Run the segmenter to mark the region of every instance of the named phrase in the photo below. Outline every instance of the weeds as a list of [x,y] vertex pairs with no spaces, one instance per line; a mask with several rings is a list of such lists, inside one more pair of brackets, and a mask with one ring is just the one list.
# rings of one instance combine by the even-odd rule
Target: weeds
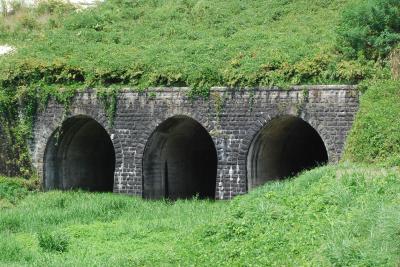
[[38,239],[39,245],[44,251],[51,252],[66,252],[68,247],[69,242],[69,238],[68,237],[65,233],[59,232],[53,232],[51,233],[47,232],[43,232],[38,234]]

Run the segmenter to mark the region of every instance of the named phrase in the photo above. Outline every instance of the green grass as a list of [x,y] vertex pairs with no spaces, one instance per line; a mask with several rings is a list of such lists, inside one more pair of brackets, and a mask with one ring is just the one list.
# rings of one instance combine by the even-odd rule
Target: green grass
[[67,15],[59,15],[45,23],[37,24],[43,14],[32,11],[27,24],[25,17],[15,19],[16,27],[6,27],[6,21],[0,19],[0,29],[2,24],[4,29],[0,36],[0,41],[16,45],[19,51],[11,56],[0,58],[3,86],[39,84],[43,86],[57,84],[65,86],[76,83],[85,86],[127,85],[140,88],[151,86],[192,86],[206,95],[210,86],[261,86],[326,83],[353,83],[366,75],[364,65],[357,62],[347,61],[335,52],[336,38],[335,30],[340,21],[343,10],[357,0],[299,0],[295,1],[257,0],[250,1],[230,0],[217,1],[201,0],[128,1],[122,0],[109,0],[97,8],[78,12],[63,12]]
[[33,178],[29,180],[21,178],[15,177],[11,178],[0,176],[0,208],[11,207],[15,204],[21,199],[28,195],[29,191],[33,191],[38,189],[38,180],[34,179]]
[[397,166],[400,164],[400,111],[399,107],[400,99],[400,81],[388,80],[377,80],[368,85],[368,90],[362,95],[361,99],[360,108],[348,139],[345,151],[344,159],[355,162],[378,163]]
[[395,266],[400,264],[400,173],[398,168],[389,169],[360,165],[341,165],[324,167],[303,173],[299,177],[283,182],[270,183],[230,202],[218,202],[191,200],[173,202],[157,201],[146,201],[133,197],[109,194],[98,194],[79,192],[64,192],[30,193],[17,202],[16,206],[0,208],[0,262],[5,265],[68,266],[178,266],[250,266]]

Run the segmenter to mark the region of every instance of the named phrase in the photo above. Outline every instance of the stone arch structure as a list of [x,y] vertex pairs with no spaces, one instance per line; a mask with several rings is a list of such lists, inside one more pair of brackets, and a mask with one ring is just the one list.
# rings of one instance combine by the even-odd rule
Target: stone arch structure
[[[136,180],[137,184],[140,184],[140,195],[146,198],[160,198],[153,196],[146,196],[144,192],[144,181],[143,176],[144,170],[143,168],[144,164],[143,159],[144,161],[146,147],[148,142],[151,138],[155,130],[164,122],[171,118],[178,117],[184,117],[189,118],[197,122],[210,136],[214,147],[217,147],[217,139],[211,134],[214,130],[215,125],[210,117],[206,116],[201,116],[201,113],[193,112],[193,110],[185,105],[175,107],[168,109],[164,112],[156,116],[142,127],[138,133],[136,137],[137,140],[140,140],[135,147],[134,154],[134,160],[136,164],[134,170],[134,174],[136,174]],[[222,167],[218,165],[217,168],[217,172],[219,173]],[[217,179],[216,184],[218,184],[218,174]],[[170,198],[174,198],[172,195]],[[217,156],[219,155],[217,151]]]
[[114,192],[140,196],[144,196],[143,179],[143,161],[147,143],[156,128],[173,116],[187,116],[198,122],[210,136],[216,150],[217,158],[217,168],[215,194],[216,199],[228,199],[247,192],[247,173],[248,152],[254,139],[259,131],[274,118],[282,116],[293,116],[306,122],[318,132],[325,146],[328,156],[329,162],[338,162],[343,150],[346,138],[358,109],[358,93],[353,86],[319,86],[295,87],[289,90],[283,90],[276,88],[253,88],[237,90],[226,88],[213,88],[210,99],[188,97],[188,88],[150,88],[148,93],[129,90],[121,91],[117,99],[117,107],[113,125],[109,124],[103,103],[98,98],[94,90],[87,90],[77,93],[66,111],[63,105],[53,100],[49,101],[47,107],[39,113],[36,120],[32,139],[30,144],[33,164],[36,168],[39,176],[43,177],[44,172],[45,150],[48,141],[56,130],[64,121],[76,116],[87,116],[99,123],[109,135],[115,150]]
[[[115,170],[123,161],[123,156],[121,143],[119,138],[112,127],[110,127],[109,120],[105,114],[103,105],[98,106],[97,102],[93,103],[92,101],[88,102],[85,98],[82,99],[78,94],[72,101],[71,106],[67,112],[64,107],[53,100],[51,100],[45,110],[41,112],[41,116],[38,116],[35,123],[34,141],[30,143],[33,165],[36,169],[38,174],[42,179],[43,188],[46,189],[45,179],[46,165],[46,155],[48,144],[52,142],[52,138],[59,134],[64,122],[68,121],[75,118],[87,118],[96,122],[104,131],[110,139],[111,142],[114,149],[115,161]],[[115,191],[115,173],[114,178],[113,187],[106,190],[99,190],[102,191]],[[93,94],[90,90],[85,93],[90,99]],[[95,188],[85,188],[89,190],[96,191],[98,190]]]
[[248,149],[247,158],[247,181],[248,189],[261,185],[270,180],[283,179],[295,175],[304,170],[328,163],[328,154],[323,140],[319,133],[307,122],[299,117],[291,115],[283,115],[271,119],[262,127],[256,132]]
[[110,137],[104,128],[96,121],[92,118],[87,116],[79,115],[68,118],[62,123],[61,127],[52,134],[47,143],[44,155],[43,178],[43,184],[45,189],[60,189],[64,190],[73,189],[82,189],[92,191],[112,192],[114,184],[115,158],[115,151]]
[[146,143],[146,145],[142,159],[143,187],[143,196],[146,198],[161,198],[163,197],[172,199],[183,198],[189,198],[197,195],[201,198],[214,198],[215,196],[217,169],[217,154],[214,142],[206,129],[196,120],[186,115],[176,115],[166,119],[154,128]]

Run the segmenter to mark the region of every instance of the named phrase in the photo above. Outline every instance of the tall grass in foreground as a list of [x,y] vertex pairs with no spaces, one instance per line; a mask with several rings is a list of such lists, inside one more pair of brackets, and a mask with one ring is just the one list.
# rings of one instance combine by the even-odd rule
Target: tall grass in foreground
[[297,178],[283,182],[270,183],[230,202],[220,202],[193,200],[183,200],[175,202],[161,201],[146,201],[133,197],[108,194],[97,194],[81,192],[64,192],[30,193],[14,205],[0,208],[0,263],[5,265],[72,266],[166,266],[170,265],[223,266],[253,265],[258,266],[350,265],[369,266],[395,266],[400,264],[400,177],[398,169],[387,170],[362,166],[341,165],[324,167],[303,173]]

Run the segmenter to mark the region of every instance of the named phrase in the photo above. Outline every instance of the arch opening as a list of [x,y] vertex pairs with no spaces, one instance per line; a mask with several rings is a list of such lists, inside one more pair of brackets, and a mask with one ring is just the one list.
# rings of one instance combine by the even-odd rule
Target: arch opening
[[247,164],[248,188],[251,189],[263,184],[268,181],[283,179],[293,176],[304,170],[328,163],[328,155],[323,140],[315,129],[305,121],[300,118],[293,116],[282,116],[272,120],[259,131],[251,143],[247,159]]
[[215,198],[216,179],[217,171],[217,154],[213,140],[205,128],[198,122],[186,116],[175,116],[166,120],[157,127],[149,139],[146,146],[143,158],[143,197],[150,199],[157,199],[166,198],[171,199],[186,198],[190,198],[197,195],[201,198]]
[[44,186],[46,190],[55,189],[65,190],[76,189],[80,189],[97,192],[113,192],[115,164],[115,151],[110,137],[104,128],[92,118],[85,116],[77,116],[68,119],[62,124],[61,129],[53,134],[47,144],[44,159]]

